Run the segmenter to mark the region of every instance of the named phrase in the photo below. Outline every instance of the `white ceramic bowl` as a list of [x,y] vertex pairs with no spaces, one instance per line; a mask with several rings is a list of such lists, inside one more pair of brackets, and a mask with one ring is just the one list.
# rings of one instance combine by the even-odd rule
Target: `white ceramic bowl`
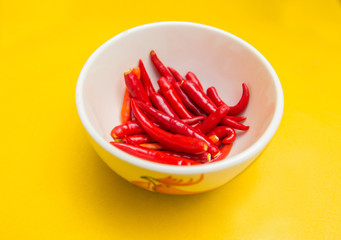
[[[209,26],[186,22],[160,22],[140,26],[130,29],[117,35],[98,48],[90,57],[84,66],[78,79],[76,90],[76,102],[79,116],[97,153],[115,172],[130,182],[152,191],[174,194],[188,194],[202,192],[219,187],[229,181],[253,162],[266,146],[274,135],[281,121],[284,103],[283,94],[280,82],[274,70],[268,61],[253,47],[243,40],[225,31]],[[199,78],[205,88],[215,86],[221,96],[227,104],[233,105],[239,100],[242,90],[242,82],[246,83],[250,90],[250,99],[247,109],[243,114],[248,119],[243,123],[251,127],[247,132],[238,132],[238,136],[229,155],[226,159],[214,163],[196,166],[174,166],[155,163],[135,157],[115,148],[108,142],[112,141],[110,134],[111,129],[120,123],[120,111],[125,87],[123,73],[128,69],[137,65],[140,57],[143,61],[155,87],[158,77],[148,55],[153,48],[165,65],[173,67],[183,75],[189,71],[194,72]]]

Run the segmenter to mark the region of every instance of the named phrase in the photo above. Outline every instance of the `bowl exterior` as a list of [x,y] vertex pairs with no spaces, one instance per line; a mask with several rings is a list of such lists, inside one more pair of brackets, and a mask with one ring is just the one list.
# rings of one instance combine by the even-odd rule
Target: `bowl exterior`
[[217,188],[227,183],[249,166],[258,156],[254,156],[240,164],[214,172],[206,172],[195,174],[178,174],[163,172],[149,170],[129,163],[115,156],[102,147],[89,136],[89,140],[97,153],[104,162],[116,173],[129,182],[134,184],[139,187],[154,192],[177,195],[185,195],[206,192]]

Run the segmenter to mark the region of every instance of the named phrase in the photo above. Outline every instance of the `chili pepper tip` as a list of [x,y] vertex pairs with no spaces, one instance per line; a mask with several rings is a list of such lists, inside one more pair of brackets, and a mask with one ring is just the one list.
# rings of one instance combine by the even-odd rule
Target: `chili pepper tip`
[[126,75],[128,75],[132,70],[130,67],[128,70],[123,73]]
[[215,143],[219,141],[219,137],[218,136],[214,134],[214,135],[209,136],[209,140],[210,138],[214,144]]

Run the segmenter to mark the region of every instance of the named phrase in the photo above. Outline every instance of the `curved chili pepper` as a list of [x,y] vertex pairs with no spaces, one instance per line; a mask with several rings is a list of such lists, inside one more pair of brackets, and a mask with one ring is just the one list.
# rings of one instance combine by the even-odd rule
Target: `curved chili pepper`
[[234,106],[231,106],[231,108],[229,114],[230,115],[236,115],[244,111],[246,108],[248,104],[249,98],[249,91],[248,87],[244,82],[242,85],[243,91],[242,96],[238,103]]
[[155,107],[161,111],[162,111],[171,116],[175,118],[179,118],[175,111],[173,109],[164,97],[160,94],[156,92],[151,92],[149,96],[150,100]]
[[232,128],[226,128],[227,136],[223,138],[222,143],[226,144],[229,143],[233,143],[235,141],[236,137],[236,133],[234,129]]
[[148,96],[150,97],[150,94],[153,92],[155,92],[155,90],[152,84],[149,76],[145,68],[143,61],[140,58],[139,62],[139,66],[141,74],[141,81],[144,88]]
[[203,116],[194,116],[196,117],[185,119],[181,119],[181,121],[189,125],[197,123],[205,119],[207,117]]
[[187,95],[183,92],[180,86],[180,83],[185,80],[181,77],[181,76],[175,69],[168,67],[168,68],[173,75],[176,74],[178,75],[173,77],[179,82],[173,82],[172,84],[176,93],[177,93],[183,103],[188,109],[190,111],[196,115],[198,116],[203,115],[205,116],[206,115],[204,111],[203,111],[191,101]]
[[172,85],[167,81],[165,77],[160,77],[162,78],[159,78],[158,82],[162,94],[180,118],[192,118],[193,116],[193,114],[189,112],[185,106],[184,105],[180,98],[175,91]]
[[232,134],[223,139],[222,142],[224,144],[229,144],[234,142],[236,138],[236,135],[234,131],[234,134]]
[[130,70],[124,73],[124,75],[125,83],[128,90],[131,96],[131,97],[142,100],[143,101],[151,105],[147,94],[144,88],[143,87],[141,82],[133,71]]
[[135,100],[132,99],[131,103],[134,114],[142,128],[154,139],[166,147],[170,149],[178,151],[183,152],[198,154],[202,153],[206,151],[208,147],[207,143],[203,140],[192,137],[177,134],[173,134],[162,129],[154,125],[145,115],[139,108],[136,104]]
[[131,108],[130,104],[131,100],[130,95],[127,88],[126,87],[123,99],[123,102],[121,110],[121,123],[125,123],[131,119]]
[[[230,127],[226,126],[217,126],[211,131],[206,135],[211,139],[217,137],[219,139],[217,140],[223,139],[222,141],[224,144],[229,143],[233,143],[236,138],[236,133],[234,129]],[[213,136],[214,136],[216,137],[212,137]]]
[[114,142],[110,142],[111,144],[119,149],[137,157],[138,157],[154,162],[173,165],[184,166],[198,165],[199,163],[195,161],[188,159],[180,157],[172,156],[166,154],[160,151],[152,150],[137,146],[124,143]]
[[217,110],[209,115],[196,129],[205,134],[212,130],[220,123],[223,118],[227,113],[229,111],[229,107],[226,105],[221,105],[221,106],[217,108]]
[[199,132],[194,128],[185,123],[181,120],[173,118],[158,110],[154,108],[147,105],[141,101],[137,100],[134,100],[134,104],[135,102],[147,115],[151,116],[156,119],[159,123],[170,131],[175,132],[173,133],[181,134],[199,139],[205,141],[207,145],[208,143],[208,152],[212,154],[213,157],[217,155],[219,152],[219,150],[213,142],[207,137],[203,134]]
[[220,155],[219,155],[215,158],[210,161],[213,162],[214,162],[225,159],[227,157],[231,150],[233,144],[232,143],[230,144],[226,144],[222,146]]
[[150,135],[144,134],[136,134],[132,135],[126,136],[121,139],[122,141],[127,143],[132,144],[138,145],[144,143],[149,143],[154,142],[156,141],[149,136]]
[[[242,85],[243,91],[242,96],[239,101],[235,106],[230,106],[230,110],[228,114],[233,116],[238,114],[244,111],[246,108],[248,104],[249,98],[249,90],[246,84],[244,82]],[[211,87],[207,89],[207,94],[210,99],[218,106],[223,105],[221,104],[226,104],[219,96],[215,87]]]
[[144,129],[135,121],[129,121],[127,122],[119,125],[113,128],[111,132],[111,135],[114,139],[121,138],[128,135],[136,134],[145,133]]
[[[181,86],[185,93],[195,102],[206,112],[210,114],[215,111],[217,107],[216,106],[208,96],[202,91],[200,89],[195,83],[189,80],[186,81],[185,80]],[[244,130],[244,131],[249,129],[249,126],[247,126],[233,120],[227,116],[226,116],[222,119],[221,124],[226,125],[240,130]]]
[[151,50],[150,55],[152,62],[161,76],[165,77],[170,83],[174,82],[175,80],[171,74],[169,72],[165,66],[161,61],[156,54],[154,50]]
[[196,75],[192,72],[188,72],[185,77],[187,80],[193,81],[201,88],[202,92],[204,89],[201,83]]
[[187,81],[183,81],[181,85],[180,85],[182,89],[189,97],[194,102],[208,114],[210,114],[214,112],[217,108],[215,104],[212,101],[202,90],[194,81],[188,80]]

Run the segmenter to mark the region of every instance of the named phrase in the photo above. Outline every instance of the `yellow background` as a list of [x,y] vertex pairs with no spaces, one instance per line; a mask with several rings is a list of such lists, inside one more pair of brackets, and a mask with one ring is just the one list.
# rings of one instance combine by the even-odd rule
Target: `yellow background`
[[[341,2],[336,0],[316,1],[272,0],[246,1],[171,1],[77,1],[73,0],[33,1],[0,1],[0,59],[1,101],[0,239],[282,239],[341,239],[341,162],[341,120],[340,94],[341,40]],[[122,179],[107,167],[95,153],[88,141],[77,114],[74,95],[77,78],[83,65],[92,52],[107,40],[122,31],[141,24],[166,20],[182,20],[212,25],[237,35],[256,47],[270,62],[278,74],[284,90],[285,104],[283,119],[278,131],[268,147],[256,162],[236,178],[219,189],[203,194],[188,196],[171,196],[152,193],[136,187]]]

